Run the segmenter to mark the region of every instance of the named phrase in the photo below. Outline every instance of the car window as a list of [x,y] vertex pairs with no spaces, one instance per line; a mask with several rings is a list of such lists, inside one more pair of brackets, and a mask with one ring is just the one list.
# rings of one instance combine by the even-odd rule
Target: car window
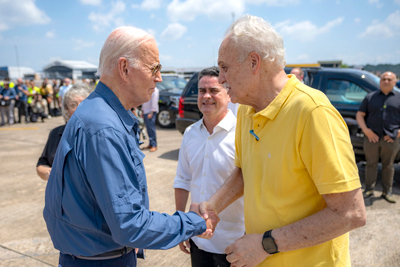
[[184,91],[185,96],[194,96],[198,94],[198,74],[194,74],[190,80],[189,81],[186,87],[185,92]]
[[329,79],[327,84],[326,93],[327,96],[332,103],[350,104],[359,105],[367,94],[366,90],[354,83],[346,80]]
[[187,82],[186,80],[181,78],[167,77],[163,77],[163,81],[158,83],[157,84],[157,88],[160,90],[166,90],[174,88],[182,89],[186,86]]

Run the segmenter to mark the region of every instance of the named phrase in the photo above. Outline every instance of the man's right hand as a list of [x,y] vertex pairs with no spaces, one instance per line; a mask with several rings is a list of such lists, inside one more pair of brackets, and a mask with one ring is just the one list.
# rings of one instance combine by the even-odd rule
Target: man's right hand
[[179,242],[179,247],[181,250],[182,251],[187,254],[190,254],[190,244],[189,240],[185,240],[187,241],[184,241],[180,243]]
[[362,132],[364,132],[364,133],[367,137],[369,141],[369,142],[376,143],[379,141],[379,136],[373,132],[370,128],[368,128]]
[[200,238],[209,239],[211,239],[216,226],[220,220],[219,216],[217,214],[208,202],[202,202],[201,205],[203,205],[203,212],[201,207],[200,205],[196,203],[192,203],[190,206],[190,211],[194,211],[206,221],[207,229],[203,234],[199,235]]
[[[212,233],[214,232],[217,225],[220,220],[215,208],[210,202],[202,202],[201,204],[200,202],[199,210],[201,215],[206,221],[207,226],[207,230],[212,228]],[[206,232],[199,236],[199,237],[207,239],[209,239],[213,236],[209,237],[209,235],[207,231]]]

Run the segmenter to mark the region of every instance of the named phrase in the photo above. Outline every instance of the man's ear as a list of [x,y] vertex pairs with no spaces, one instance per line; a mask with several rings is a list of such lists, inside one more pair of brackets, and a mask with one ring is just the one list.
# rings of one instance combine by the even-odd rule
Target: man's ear
[[261,66],[261,56],[257,53],[255,52],[251,52],[249,56],[250,57],[251,65],[252,70],[253,74],[257,74]]
[[118,72],[118,73],[120,77],[123,81],[127,81],[128,69],[128,62],[126,58],[122,57],[120,58],[119,59],[117,64]]

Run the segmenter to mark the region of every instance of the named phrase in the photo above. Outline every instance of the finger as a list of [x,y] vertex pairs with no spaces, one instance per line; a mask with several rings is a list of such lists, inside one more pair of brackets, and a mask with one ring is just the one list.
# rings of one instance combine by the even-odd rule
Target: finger
[[185,253],[188,254],[190,254],[190,252],[185,246],[183,242],[179,244],[180,250]]
[[233,253],[234,249],[233,248],[233,244],[235,243],[230,244],[232,245],[227,246],[225,250],[225,254],[229,255]]
[[206,221],[208,218],[208,213],[207,206],[208,206],[206,202],[202,202],[199,207],[200,213]]
[[184,242],[186,243],[185,244],[188,249],[192,248],[191,247],[189,240],[188,240]]
[[227,261],[233,264],[235,264],[236,267],[238,263],[238,259],[234,253],[231,254],[227,255],[226,257]]

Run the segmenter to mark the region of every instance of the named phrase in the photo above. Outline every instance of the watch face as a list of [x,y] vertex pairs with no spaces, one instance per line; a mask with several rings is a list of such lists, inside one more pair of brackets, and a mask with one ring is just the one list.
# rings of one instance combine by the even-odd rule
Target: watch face
[[277,252],[277,248],[275,243],[273,239],[270,237],[266,237],[262,240],[262,244],[263,246],[265,251],[270,254],[273,254]]

